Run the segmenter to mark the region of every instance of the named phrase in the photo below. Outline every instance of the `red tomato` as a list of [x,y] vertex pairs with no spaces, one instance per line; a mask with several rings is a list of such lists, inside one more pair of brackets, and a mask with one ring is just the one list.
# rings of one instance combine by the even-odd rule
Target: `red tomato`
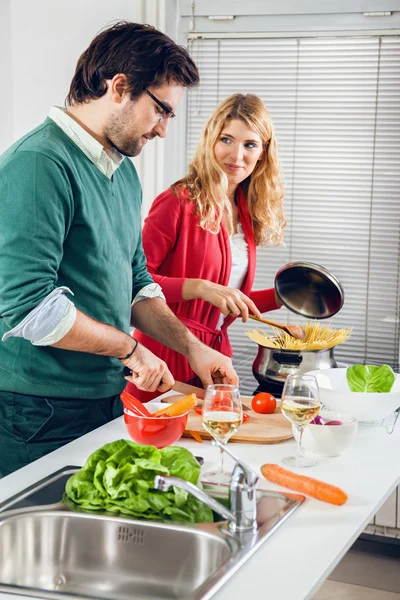
[[274,396],[269,393],[264,392],[260,392],[254,396],[252,400],[252,408],[255,412],[263,414],[270,414],[274,412],[276,408],[276,400]]
[[[249,414],[243,411],[242,416],[243,414],[243,423],[245,423],[249,418]],[[194,409],[193,409],[197,414],[202,415],[202,408],[200,407],[194,407]]]
[[212,400],[212,410],[225,411],[230,411],[232,408],[232,396],[230,392],[222,390],[218,392]]

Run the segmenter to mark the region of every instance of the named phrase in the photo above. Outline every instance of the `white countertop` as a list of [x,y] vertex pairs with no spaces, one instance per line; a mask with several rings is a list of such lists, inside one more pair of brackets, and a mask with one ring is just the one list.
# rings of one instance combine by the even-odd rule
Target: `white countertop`
[[[318,466],[301,470],[306,474],[341,487],[349,496],[348,502],[342,507],[333,506],[310,498],[291,515],[265,543],[214,597],[218,600],[243,600],[243,594],[255,600],[267,597],[277,600],[305,600],[312,597],[396,486],[400,483],[400,425],[390,436],[383,427],[368,427],[361,424],[354,445],[340,457],[320,460]],[[127,436],[123,419],[119,418],[18,471],[0,481],[0,503],[27,486],[67,465],[82,465],[90,454],[104,444]],[[265,463],[278,463],[283,456],[294,451],[295,443],[291,441],[275,445],[232,444],[232,450],[255,470]],[[208,442],[202,444],[184,438],[178,443],[208,461],[217,462],[219,451]],[[261,488],[279,489],[261,477]],[[0,600],[26,598],[22,596],[0,594]]]

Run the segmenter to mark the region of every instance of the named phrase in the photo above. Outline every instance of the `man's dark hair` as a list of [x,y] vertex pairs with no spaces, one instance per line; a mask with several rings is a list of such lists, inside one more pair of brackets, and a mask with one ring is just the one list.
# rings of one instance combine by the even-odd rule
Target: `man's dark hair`
[[103,96],[107,90],[106,80],[110,80],[118,73],[124,74],[127,78],[129,88],[132,100],[137,98],[146,88],[172,82],[184,87],[193,86],[199,84],[199,76],[198,69],[185,48],[176,44],[171,38],[150,25],[121,21],[99,33],[79,58],[66,101],[67,105],[83,103]]

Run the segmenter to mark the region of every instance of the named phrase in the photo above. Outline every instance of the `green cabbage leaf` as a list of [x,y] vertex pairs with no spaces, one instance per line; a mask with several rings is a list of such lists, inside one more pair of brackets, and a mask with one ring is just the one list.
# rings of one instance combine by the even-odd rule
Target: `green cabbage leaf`
[[380,366],[374,365],[365,365],[357,364],[348,368],[346,372],[346,376],[349,388],[352,392],[377,392],[379,393],[390,392],[395,380],[395,374],[390,366],[386,364]]

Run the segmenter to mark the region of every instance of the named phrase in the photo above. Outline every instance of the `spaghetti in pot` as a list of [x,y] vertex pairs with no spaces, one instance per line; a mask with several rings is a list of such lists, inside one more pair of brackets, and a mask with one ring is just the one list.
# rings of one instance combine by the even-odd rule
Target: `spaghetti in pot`
[[260,329],[246,331],[247,336],[259,345],[270,348],[275,348],[289,350],[297,350],[301,351],[308,350],[322,350],[332,348],[342,343],[348,339],[353,329],[335,329],[331,327],[325,326],[316,321],[313,322],[309,321],[303,328],[306,334],[306,338],[302,340],[294,338],[285,332],[271,326],[275,334],[269,335]]

